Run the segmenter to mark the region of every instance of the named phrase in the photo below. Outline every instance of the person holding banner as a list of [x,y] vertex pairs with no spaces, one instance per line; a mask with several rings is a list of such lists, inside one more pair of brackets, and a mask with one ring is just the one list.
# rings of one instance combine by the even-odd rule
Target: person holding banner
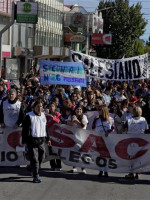
[[43,103],[41,100],[37,100],[34,104],[33,107],[33,111],[27,114],[23,122],[22,137],[22,144],[26,145],[28,150],[28,154],[30,162],[31,168],[33,175],[33,183],[40,183],[41,181],[41,179],[39,177],[39,167],[41,164],[45,156],[45,145],[44,147],[45,140],[48,145],[51,145],[50,139],[47,126],[46,118],[44,113],[42,112],[43,108]]
[[125,121],[126,121],[128,113],[127,112],[128,104],[128,100],[124,99],[126,100],[122,100],[121,102],[121,106],[117,101],[113,101],[110,105],[110,109],[109,111],[111,114],[114,120],[115,131],[119,134],[123,133],[122,132],[123,126]]
[[145,118],[147,121],[149,128],[149,133],[150,131],[150,96],[149,96],[146,101],[146,105],[142,108],[142,116],[145,117]]
[[[76,106],[74,112],[74,114],[68,118],[67,123],[67,125],[73,126],[79,128],[86,129],[87,127],[88,121],[87,116],[83,114],[83,111],[82,106]],[[76,172],[77,172],[77,171],[76,167],[73,167],[72,171],[73,173]],[[83,168],[81,169],[83,174],[86,174],[86,172],[85,168]]]
[[[92,129],[93,129],[98,133],[107,137],[109,134],[110,133],[112,132],[113,128],[112,126],[111,128],[111,125],[109,117],[109,111],[107,106],[105,105],[101,105],[101,107],[100,105],[98,109],[99,113],[99,116],[95,118],[93,122]],[[98,175],[100,177],[102,177],[103,175],[103,171],[100,171]],[[108,177],[108,172],[105,171],[104,174],[104,177]]]
[[[49,112],[50,113],[46,114],[47,123],[49,128],[49,133],[51,130],[51,126],[55,123],[60,123],[61,114],[58,112],[56,112],[56,104],[53,102],[51,102],[48,107],[49,108]],[[50,162],[51,170],[54,171],[56,170],[57,172],[57,170],[60,171],[62,167],[61,164],[61,160],[57,158],[58,159],[51,159]],[[49,148],[50,155],[54,155],[55,157],[56,153],[54,152],[53,151],[53,150],[51,146]]]
[[[138,106],[134,106],[133,109],[133,113],[132,111],[133,115],[131,119],[130,117],[125,124],[124,127],[127,131],[127,134],[144,134],[148,129],[148,125],[146,120],[143,116],[142,118],[142,109]],[[135,179],[139,179],[139,177],[140,177],[138,173],[136,173],[135,177],[133,173],[129,173],[129,174],[125,176],[125,178],[132,179],[137,178]]]

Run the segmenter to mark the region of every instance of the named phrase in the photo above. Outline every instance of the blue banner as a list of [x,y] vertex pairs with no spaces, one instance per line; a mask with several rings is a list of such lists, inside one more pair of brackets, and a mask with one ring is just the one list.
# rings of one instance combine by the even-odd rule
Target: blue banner
[[58,85],[76,85],[85,87],[87,86],[85,74],[83,64],[80,62],[62,62],[54,61],[40,60],[40,81],[41,85],[47,85],[51,84]]

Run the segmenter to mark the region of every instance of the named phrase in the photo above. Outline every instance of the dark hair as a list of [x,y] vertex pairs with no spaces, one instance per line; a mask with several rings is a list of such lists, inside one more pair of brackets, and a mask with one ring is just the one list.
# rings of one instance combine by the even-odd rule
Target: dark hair
[[94,91],[88,91],[88,95],[92,95],[90,94],[94,95],[95,94]]
[[35,96],[39,97],[39,93],[37,92],[36,92],[32,95]]
[[52,98],[52,101],[55,102],[57,98],[59,101],[59,98],[55,96]]
[[[83,112],[83,107],[79,105],[77,106],[76,106],[74,110],[73,115],[76,115],[76,110],[79,108],[81,108]],[[81,123],[81,121],[83,117],[83,113],[82,111],[82,115],[78,116],[77,118]]]
[[48,107],[53,104],[53,106],[54,104],[56,108],[57,107],[56,103],[53,101],[51,101],[48,106]]
[[42,100],[38,100],[36,101],[35,101],[32,107],[35,108],[38,104],[42,104],[43,106],[43,101]]
[[111,86],[107,86],[106,89],[106,91],[109,91],[113,88]]
[[101,90],[105,89],[107,87],[105,85],[101,85]]
[[66,111],[70,112],[71,116],[73,111],[72,108],[67,108]]
[[128,92],[132,95],[135,95],[135,92],[132,90]]
[[5,89],[5,85],[4,84],[0,84],[1,88],[2,86],[4,90]]
[[17,92],[18,89],[19,88],[15,85],[11,85],[11,89],[15,89]]

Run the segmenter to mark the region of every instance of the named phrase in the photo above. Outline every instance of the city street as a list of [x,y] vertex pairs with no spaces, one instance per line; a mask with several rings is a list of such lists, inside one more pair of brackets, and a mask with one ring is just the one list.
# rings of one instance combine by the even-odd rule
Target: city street
[[150,200],[150,0],[85,0],[0,0],[0,200]]
[[[149,200],[150,175],[141,175],[140,180],[127,180],[124,178],[124,174],[109,174],[109,178],[100,178],[97,176],[98,172],[91,170],[87,170],[87,174],[85,175],[79,173],[75,174],[72,174],[68,172],[71,168],[71,167],[63,165],[63,170],[60,172],[51,172],[49,169],[49,162],[43,164],[40,174],[41,174],[42,183],[38,184],[32,183],[32,179],[29,173],[24,166],[19,168],[11,167],[1,167],[0,170],[1,177],[0,178],[0,186],[1,190],[0,195],[0,200],[23,200],[27,199],[41,200],[41,199],[46,200],[50,199],[53,200],[101,200]],[[81,171],[79,168],[79,172]]]

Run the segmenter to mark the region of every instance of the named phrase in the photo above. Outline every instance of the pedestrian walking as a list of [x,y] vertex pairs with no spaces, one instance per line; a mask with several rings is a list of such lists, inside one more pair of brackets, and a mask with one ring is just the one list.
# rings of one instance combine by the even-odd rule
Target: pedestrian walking
[[34,104],[33,107],[33,111],[27,114],[25,118],[23,123],[22,136],[22,144],[26,145],[28,150],[28,152],[31,168],[33,175],[33,183],[40,183],[41,181],[41,179],[39,177],[39,167],[43,161],[45,157],[45,148],[44,144],[45,142],[49,145],[51,144],[49,136],[48,131],[45,114],[42,112],[43,108],[43,104],[41,100],[37,100]]

